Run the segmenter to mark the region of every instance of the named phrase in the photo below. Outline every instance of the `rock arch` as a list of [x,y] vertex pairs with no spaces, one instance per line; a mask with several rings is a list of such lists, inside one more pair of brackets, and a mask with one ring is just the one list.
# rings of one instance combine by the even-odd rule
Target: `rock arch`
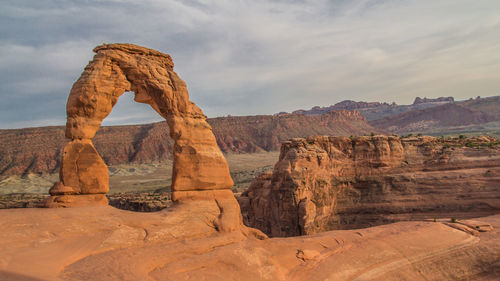
[[170,129],[170,135],[174,141],[174,163],[172,173],[172,197],[175,202],[183,201],[224,198],[236,202],[230,189],[233,185],[226,160],[217,145],[215,138],[202,110],[189,100],[186,84],[173,70],[174,65],[170,56],[154,50],[131,44],[105,44],[94,48],[95,55],[71,89],[67,103],[67,113],[66,136],[70,140],[64,148],[60,173],[60,181],[55,183],[49,192],[51,196],[45,203],[46,207],[65,207],[103,205],[108,205],[105,195],[109,190],[109,179],[107,167],[93,146],[92,139],[103,121],[110,112],[120,96],[127,91],[135,92],[135,101],[151,105],[153,109],[166,119]]

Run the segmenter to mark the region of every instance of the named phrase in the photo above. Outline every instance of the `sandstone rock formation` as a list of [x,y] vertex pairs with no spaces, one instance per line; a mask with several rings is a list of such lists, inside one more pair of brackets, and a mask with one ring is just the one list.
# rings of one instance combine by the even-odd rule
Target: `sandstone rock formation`
[[170,130],[170,135],[174,141],[174,161],[172,181],[173,201],[205,198],[211,200],[218,198],[225,200],[235,200],[230,190],[233,184],[226,161],[218,147],[210,126],[206,121],[206,117],[196,105],[190,101],[186,85],[173,70],[173,63],[170,56],[151,49],[129,44],[107,44],[94,48],[96,54],[72,88],[67,103],[67,114],[66,137],[72,140],[64,148],[60,173],[61,182],[56,183],[50,191],[51,196],[47,203],[47,207],[67,207],[84,204],[107,205],[105,194],[109,190],[107,168],[95,149],[91,140],[95,135],[103,120],[110,112],[120,96],[127,91],[134,91],[135,101],[148,104],[163,117],[167,120]]
[[280,157],[273,171],[260,175],[239,198],[245,223],[249,226],[257,228],[272,236],[291,236],[315,233],[328,230],[357,228],[403,220],[440,217],[445,216],[474,217],[494,214],[500,212],[500,148],[496,140],[486,137],[467,139],[446,140],[423,136],[402,139],[398,137],[378,135],[352,138],[319,136],[305,139],[293,139],[282,144]]

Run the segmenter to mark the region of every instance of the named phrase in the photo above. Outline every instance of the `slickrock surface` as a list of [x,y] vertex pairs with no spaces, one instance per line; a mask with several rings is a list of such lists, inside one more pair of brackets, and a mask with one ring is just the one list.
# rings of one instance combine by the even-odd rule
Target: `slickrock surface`
[[[262,240],[246,237],[239,232],[218,233],[212,225],[218,219],[219,209],[216,204],[205,202],[191,202],[172,211],[166,210],[156,213],[137,213],[115,209],[109,206],[60,209],[24,209],[0,210],[0,280],[222,280],[306,280],[310,281],[321,280],[495,280],[500,272],[500,216],[485,217],[472,222],[464,221],[452,222],[404,222],[359,230],[335,231],[300,237],[266,239]],[[479,232],[477,226],[487,232]]]
[[405,220],[446,217],[477,217],[500,213],[500,148],[496,140],[486,137],[445,140],[427,136],[406,138],[379,135],[353,138],[320,136],[303,139],[293,139],[282,145],[280,157],[273,171],[260,175],[239,198],[245,224],[259,229],[271,236],[291,236],[308,234],[337,229],[352,229]]

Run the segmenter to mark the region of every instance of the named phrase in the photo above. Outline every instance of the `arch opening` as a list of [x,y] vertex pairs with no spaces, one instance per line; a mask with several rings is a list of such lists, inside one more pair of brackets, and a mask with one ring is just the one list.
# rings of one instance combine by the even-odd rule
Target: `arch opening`
[[147,124],[156,122],[165,121],[165,119],[158,114],[152,107],[147,104],[138,102],[135,101],[135,92],[129,91],[121,95],[117,102],[113,107],[110,114],[103,120],[101,126],[131,125],[143,124]]

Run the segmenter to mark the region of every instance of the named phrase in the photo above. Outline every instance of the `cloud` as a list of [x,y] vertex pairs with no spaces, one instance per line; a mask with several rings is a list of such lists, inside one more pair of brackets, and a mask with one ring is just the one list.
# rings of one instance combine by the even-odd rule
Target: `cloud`
[[[4,1],[0,15],[0,128],[10,128],[43,121],[64,124],[64,105],[71,86],[92,56],[91,48],[104,42],[130,42],[160,50],[173,55],[176,71],[187,82],[191,97],[209,116],[265,114],[331,104],[347,99],[409,103],[417,96],[435,97],[452,95],[460,99],[478,95],[485,96],[498,94],[499,81],[495,74],[500,73],[500,2],[454,0],[432,1],[319,0],[287,1],[174,0],[120,1],[17,1]],[[146,122],[157,120],[154,113],[141,113],[145,107],[127,100],[119,103],[108,118],[107,124]]]

